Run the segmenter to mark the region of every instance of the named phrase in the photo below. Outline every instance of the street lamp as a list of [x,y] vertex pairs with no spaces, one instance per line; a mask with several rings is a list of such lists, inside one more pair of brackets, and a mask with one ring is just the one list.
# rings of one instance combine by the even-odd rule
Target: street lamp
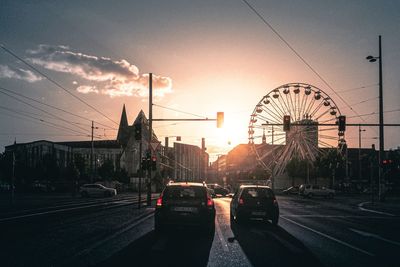
[[361,127],[359,124],[359,149],[358,156],[359,174],[358,172],[359,183],[361,180],[361,132],[365,132],[366,131],[365,129],[361,129]]
[[365,58],[370,62],[376,62],[379,58],[379,160],[379,165],[378,163],[379,169],[379,174],[378,178],[379,178],[378,182],[379,186],[378,191],[379,200],[383,200],[382,197],[382,190],[381,186],[383,182],[383,173],[381,164],[384,156],[384,131],[383,108],[383,95],[382,88],[383,84],[382,79],[382,60],[381,41],[381,37],[379,34],[379,55],[380,56],[376,57],[370,55]]

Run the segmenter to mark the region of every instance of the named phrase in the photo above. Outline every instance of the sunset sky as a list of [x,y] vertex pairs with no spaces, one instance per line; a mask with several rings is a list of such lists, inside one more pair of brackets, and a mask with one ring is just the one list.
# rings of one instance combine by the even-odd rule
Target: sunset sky
[[[325,1],[318,0],[292,1],[279,0],[273,1],[247,0],[265,19],[329,84],[335,92],[325,84],[242,0],[155,1],[38,1],[2,0],[0,4],[0,43],[69,91],[93,106],[118,123],[125,103],[130,125],[141,109],[148,115],[147,73],[152,72],[155,76],[154,85],[155,89],[153,118],[198,118],[190,115],[159,107],[160,106],[214,119],[218,111],[225,112],[225,128],[217,130],[215,122],[153,122],[154,130],[162,142],[165,136],[182,136],[182,142],[201,146],[201,137],[205,137],[209,154],[225,153],[238,144],[247,143],[250,114],[263,96],[280,85],[295,82],[309,83],[324,90],[337,104],[342,114],[347,115],[349,123],[378,123],[378,115],[363,116],[364,122],[354,113],[363,114],[378,112],[378,64],[364,60],[367,55],[378,56],[378,36],[382,34],[384,107],[386,123],[400,123],[400,1],[349,0]],[[0,151],[16,139],[18,143],[43,139],[53,141],[76,140],[90,140],[90,120],[101,122],[95,133],[105,139],[115,139],[117,125],[50,82],[0,48],[0,114]],[[51,118],[49,114],[33,108],[4,94],[15,95],[6,90],[64,109],[88,119],[84,120],[19,97],[25,101],[65,120]],[[400,129],[396,127],[385,127],[385,149],[400,147]],[[365,127],[363,134],[363,147],[378,146],[378,128]],[[346,133],[346,139],[350,147],[358,147],[358,128],[349,128]],[[47,126],[32,117],[73,129],[79,132]]]

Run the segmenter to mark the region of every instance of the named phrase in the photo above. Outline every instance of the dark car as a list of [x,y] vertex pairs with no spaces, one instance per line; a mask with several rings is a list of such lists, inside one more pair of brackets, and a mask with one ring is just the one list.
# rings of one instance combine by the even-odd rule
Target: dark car
[[273,191],[270,187],[266,186],[248,185],[242,185],[235,194],[232,199],[230,206],[230,215],[231,223],[239,223],[251,219],[256,219],[271,220],[273,225],[277,225],[279,218],[279,207]]
[[213,196],[215,197],[216,195],[220,195],[225,196],[230,193],[228,189],[221,186],[217,184],[207,184],[207,187],[213,190],[214,192]]
[[166,229],[167,227],[179,225],[192,226],[198,226],[210,232],[214,232],[215,212],[214,203],[205,184],[199,183],[184,182],[180,183],[171,183],[167,185],[156,202],[155,219],[155,227],[156,233]]
[[292,194],[299,194],[299,186],[292,186],[282,191],[282,193],[287,195]]

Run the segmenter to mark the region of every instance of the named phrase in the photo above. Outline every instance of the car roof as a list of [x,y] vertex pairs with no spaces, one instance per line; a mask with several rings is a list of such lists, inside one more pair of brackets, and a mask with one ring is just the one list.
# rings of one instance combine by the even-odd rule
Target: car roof
[[258,185],[241,185],[240,188],[265,188],[272,189],[268,186]]
[[166,186],[192,186],[205,187],[205,184],[196,182],[173,182],[175,183],[170,183]]

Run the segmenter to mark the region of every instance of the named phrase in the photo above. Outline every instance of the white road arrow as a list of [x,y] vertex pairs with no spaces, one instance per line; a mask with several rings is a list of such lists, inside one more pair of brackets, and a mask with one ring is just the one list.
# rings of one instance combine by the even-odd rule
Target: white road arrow
[[399,246],[400,246],[400,242],[393,241],[382,237],[376,234],[371,234],[373,233],[365,232],[360,230],[352,229],[354,228],[350,228],[348,229],[354,232],[363,236],[368,237],[374,238],[385,242]]

